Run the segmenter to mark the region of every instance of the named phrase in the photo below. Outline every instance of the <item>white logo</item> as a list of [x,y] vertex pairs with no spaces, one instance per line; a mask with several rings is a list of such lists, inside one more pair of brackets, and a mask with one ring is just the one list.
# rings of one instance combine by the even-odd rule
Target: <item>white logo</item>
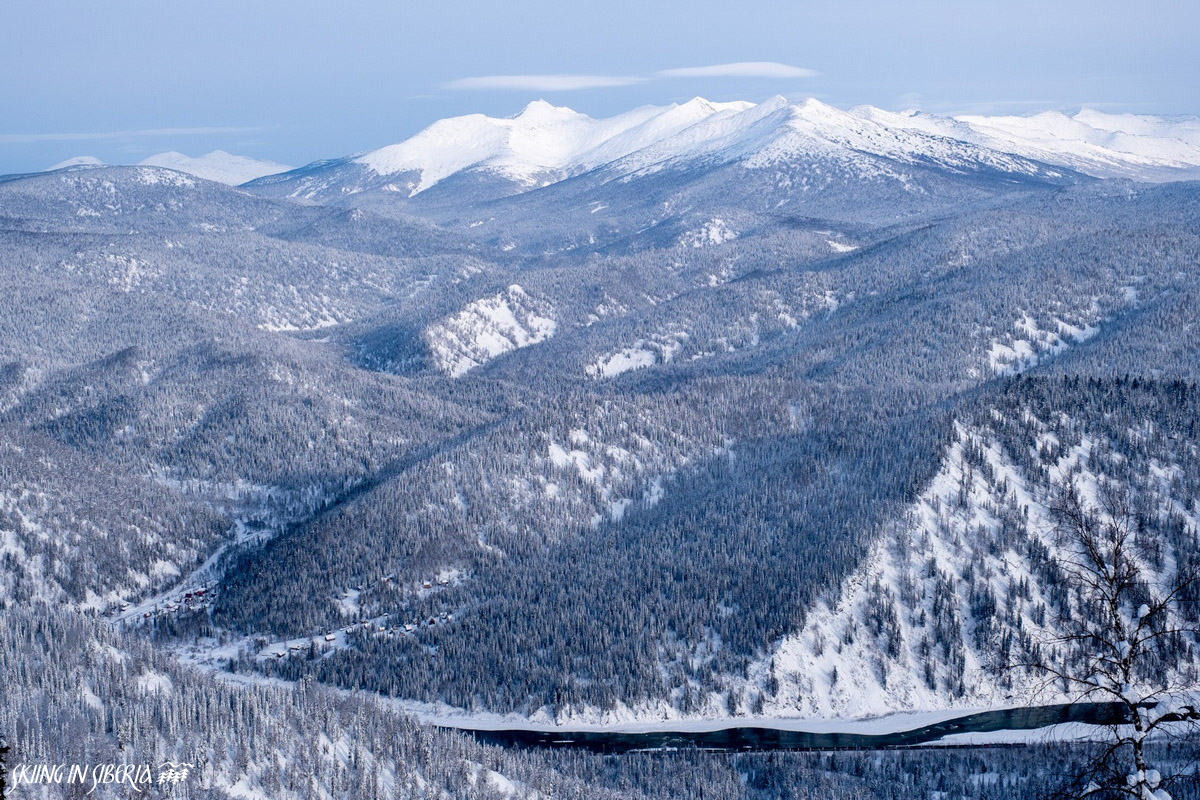
[[160,767],[159,775],[157,780],[159,784],[170,784],[174,785],[184,781],[188,777],[189,771],[194,765],[191,763],[177,763],[168,761],[163,763]]

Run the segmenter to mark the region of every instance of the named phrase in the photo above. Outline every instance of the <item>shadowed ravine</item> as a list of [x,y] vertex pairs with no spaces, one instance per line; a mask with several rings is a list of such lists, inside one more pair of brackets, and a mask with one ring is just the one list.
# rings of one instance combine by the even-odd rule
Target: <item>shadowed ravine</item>
[[796,731],[765,727],[734,727],[711,731],[614,732],[599,731],[471,730],[461,728],[482,743],[521,748],[577,748],[608,754],[691,748],[720,752],[799,750],[877,749],[928,744],[953,734],[982,733],[1006,730],[1031,730],[1062,723],[1113,724],[1123,720],[1120,705],[1096,703],[1031,707],[982,712],[905,731],[877,734]]

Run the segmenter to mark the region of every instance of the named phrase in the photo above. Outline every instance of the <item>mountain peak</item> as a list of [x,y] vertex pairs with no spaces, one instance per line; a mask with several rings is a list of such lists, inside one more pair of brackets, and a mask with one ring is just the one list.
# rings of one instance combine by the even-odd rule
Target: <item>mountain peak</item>
[[762,112],[767,113],[794,105],[791,101],[782,95],[774,95],[755,106]]
[[92,156],[77,156],[58,163],[46,169],[47,172],[62,169],[74,167],[89,167],[104,166],[103,162]]
[[848,112],[822,102],[812,97],[808,97],[792,106],[808,118],[818,117],[826,119],[847,117],[851,116]]
[[715,105],[711,102],[704,98],[697,96],[685,102],[677,105],[680,108],[686,108],[712,112],[716,110]]
[[529,103],[516,115],[512,119],[519,120],[542,119],[557,119],[586,116],[568,107],[562,106],[556,106],[543,99],[539,99]]

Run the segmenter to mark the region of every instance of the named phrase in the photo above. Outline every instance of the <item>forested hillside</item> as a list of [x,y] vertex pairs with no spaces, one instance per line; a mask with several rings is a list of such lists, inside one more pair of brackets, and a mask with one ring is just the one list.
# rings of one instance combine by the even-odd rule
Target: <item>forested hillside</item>
[[[546,105],[506,121],[445,121],[500,131],[592,130],[551,161],[505,150],[431,163],[421,142],[316,164],[232,187],[161,167],[77,167],[0,179],[0,377],[0,732],[13,731],[21,759],[63,759],[69,751],[199,763],[195,797],[776,797],[799,774],[813,792],[838,781],[870,797],[871,775],[931,790],[929,764],[948,771],[944,791],[966,793],[978,764],[1001,764],[1018,786],[1043,780],[1006,755],[934,754],[663,761],[499,752],[400,715],[397,706],[548,722],[757,717],[835,717],[1070,700],[1066,689],[1013,665],[1087,656],[1059,642],[1062,622],[1088,605],[1065,581],[1054,512],[1066,492],[1099,510],[1118,502],[1142,537],[1141,565],[1167,577],[1199,568],[1200,185],[1111,178],[1093,162],[1003,146],[995,131],[956,138],[923,122],[778,101],[641,109],[602,129]],[[1162,674],[1195,682],[1200,663],[1194,639],[1181,636],[1157,652]],[[1065,747],[1037,752],[1046,763],[1079,757]],[[1157,162],[1144,177],[1182,176]]]

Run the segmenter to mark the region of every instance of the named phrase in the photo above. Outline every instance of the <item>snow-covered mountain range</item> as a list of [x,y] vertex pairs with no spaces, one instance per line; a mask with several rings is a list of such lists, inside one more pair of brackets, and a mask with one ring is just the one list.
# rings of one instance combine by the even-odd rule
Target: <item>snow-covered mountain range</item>
[[[796,103],[777,96],[762,102],[714,102],[698,97],[683,103],[641,107],[601,120],[542,100],[531,102],[519,113],[506,119],[473,114],[439,120],[408,139],[369,152],[318,162],[299,168],[216,150],[196,158],[170,151],[143,159],[142,165],[165,167],[233,186],[265,178],[261,185],[284,188],[289,196],[325,200],[377,188],[411,198],[457,176],[500,180],[507,195],[542,187],[603,167],[626,178],[679,164],[741,162],[749,166],[765,166],[788,158],[832,156],[878,173],[880,166],[866,167],[867,160],[883,158],[902,164],[930,163],[965,171],[984,167],[1031,176],[1054,166],[1101,178],[1120,177],[1153,182],[1200,179],[1200,118],[1115,114],[1085,108],[1071,115],[1055,110],[1027,116],[939,115],[913,110],[895,112],[864,105],[844,111],[811,98]],[[50,170],[103,164],[93,156],[79,156],[54,165]]]
[[[3,632],[78,609],[239,683],[294,681],[305,698],[315,683],[382,693],[417,708],[576,723],[917,713],[1069,699],[1010,667],[1054,646],[1086,599],[1063,590],[1057,506],[1073,481],[1093,505],[1127,496],[1151,552],[1165,565],[1200,563],[1199,393],[1200,181],[1196,122],[1084,112],[1011,118],[943,117],[775,99],[756,104],[692,101],[599,119],[537,101],[512,118],[454,117],[392,146],[233,185],[255,165],[228,154],[154,156],[155,165],[106,166],[84,156],[49,172],[0,178],[3,309],[0,319],[0,516],[0,654],[21,645]],[[155,664],[151,675],[90,686],[81,703],[103,714],[169,672],[186,706],[184,673]],[[0,728],[42,703],[34,677],[17,702],[0,696]],[[1191,668],[1200,649],[1189,643],[1167,661]],[[188,730],[215,753],[227,740]],[[109,741],[102,721],[86,735]]]
[[953,138],[1071,168],[1096,177],[1120,177],[1149,181],[1186,180],[1200,178],[1200,119],[1193,117],[1170,118],[1128,114],[1112,114],[1085,108],[1070,116],[1059,111],[1049,111],[1029,116],[992,116],[966,115],[955,117],[941,117],[916,111],[893,113],[870,107],[858,107],[851,112],[892,128],[905,128]]
[[[238,185],[262,177],[288,171],[292,167],[272,161],[256,159],[219,150],[215,150],[202,156],[192,157],[173,151],[156,154],[140,161],[139,165],[167,168],[205,179],[229,185]],[[45,171],[53,171],[67,168],[104,166],[103,162],[92,156],[79,156],[58,163]]]
[[681,164],[738,162],[750,167],[764,167],[787,159],[830,158],[866,174],[888,172],[887,162],[900,165],[932,164],[963,172],[986,169],[1018,175],[1046,174],[1058,166],[1096,177],[1121,177],[1154,181],[1200,178],[1200,119],[1111,114],[1085,109],[1071,116],[1055,111],[1029,116],[938,116],[916,111],[892,112],[868,106],[842,110],[810,98],[799,103],[775,96],[763,102],[712,102],[698,97],[681,104],[642,107],[602,120],[539,99],[511,118],[496,118],[475,114],[441,120],[402,142],[358,155],[316,163],[262,182],[288,188],[287,195],[323,200],[378,188],[411,197],[458,176],[500,180],[508,195],[548,185],[600,168],[625,179]]
[[[486,169],[522,185],[534,187],[606,164],[642,150],[712,119],[727,120],[755,107],[749,103],[713,103],[699,98],[684,103],[660,107],[646,106],[600,121],[565,107],[558,107],[541,100],[528,104],[520,114],[506,120],[476,115],[440,120],[406,141],[367,153],[354,160],[380,175],[420,174],[412,193],[418,193],[465,169]],[[686,151],[687,136],[679,144],[679,151]]]
[[627,182],[675,169],[698,175],[729,164],[759,170],[784,164],[808,166],[810,179],[785,178],[785,188],[804,189],[835,174],[910,183],[913,168],[942,167],[962,175],[983,174],[1057,180],[1065,176],[1052,166],[978,144],[901,125],[890,125],[809,99],[797,104],[776,96],[759,104],[744,102],[714,103],[698,97],[681,104],[640,107],[610,118],[596,119],[570,109],[535,100],[512,118],[493,118],[477,114],[441,120],[403,142],[362,154],[321,162],[254,182],[254,186],[281,195],[324,202],[368,192],[390,192],[401,198],[413,198],[439,186],[441,196],[497,197],[515,195],[591,173],[609,181]]
[[178,152],[166,152],[155,155],[141,161],[141,165],[164,167],[187,173],[201,178],[231,185],[238,185],[257,178],[290,170],[289,166],[267,160],[260,160],[240,155],[235,155],[219,150],[215,150],[199,157],[190,157]]

